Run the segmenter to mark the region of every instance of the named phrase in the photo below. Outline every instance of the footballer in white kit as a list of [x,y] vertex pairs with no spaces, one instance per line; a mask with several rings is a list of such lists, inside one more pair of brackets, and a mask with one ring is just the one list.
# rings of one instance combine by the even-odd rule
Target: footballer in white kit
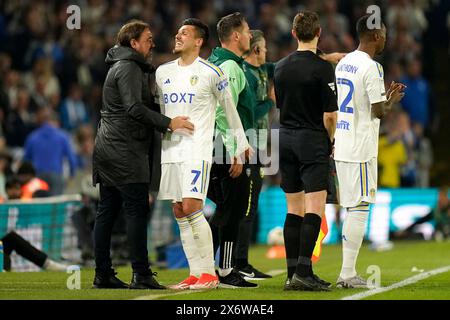
[[220,68],[199,57],[189,66],[179,66],[178,59],[162,65],[156,70],[156,80],[161,111],[165,116],[173,117],[185,114],[194,125],[194,132],[191,136],[174,133],[165,133],[162,142],[162,171],[161,184],[158,198],[162,200],[172,200],[180,203],[183,198],[193,198],[205,200],[207,192],[212,159],[214,126],[215,122],[215,111],[218,104],[223,107],[230,127],[235,136],[237,147],[235,155],[241,155],[249,146],[241,122],[229,90],[227,77]]
[[175,37],[174,53],[179,54],[179,58],[160,66],[156,72],[157,94],[162,113],[166,115],[188,117],[194,128],[192,135],[183,135],[178,132],[166,133],[162,141],[162,172],[159,195],[159,199],[171,200],[173,212],[179,228],[182,245],[189,264],[189,276],[182,281],[168,287],[177,290],[191,289],[195,290],[216,288],[219,284],[219,278],[215,273],[212,231],[203,213],[203,208],[207,193],[213,150],[213,139],[216,111],[218,103],[222,106],[236,143],[236,152],[231,156],[239,156],[251,151],[246,137],[228,85],[228,79],[221,69],[199,57],[200,49],[207,40],[209,34],[208,27],[198,19],[189,18],[184,20]]
[[355,206],[363,202],[374,203],[377,189],[377,165],[378,143],[380,120],[373,114],[371,105],[377,103],[386,101],[386,93],[382,66],[371,58],[368,54],[362,51],[357,50],[345,56],[338,64],[335,71],[338,96],[338,117],[335,138],[335,150],[334,155],[339,183],[340,205],[346,208]]
[[186,115],[194,125],[194,132],[191,136],[168,132],[164,136],[162,142],[162,150],[161,159],[162,169],[161,184],[158,198],[162,200],[174,200],[179,202],[184,198],[193,198],[205,200],[207,192],[212,159],[215,116],[215,109],[218,104],[223,107],[230,127],[235,136],[237,146],[235,156],[242,154],[249,146],[243,127],[229,90],[227,77],[220,68],[199,57],[190,66],[179,66],[178,59],[160,66],[156,72],[156,80],[160,105],[162,113],[169,117],[173,117],[177,115]]
[[373,60],[374,56],[382,52],[385,46],[386,38],[386,28],[381,22],[378,28],[374,27],[370,15],[365,15],[357,21],[357,31],[360,43],[357,50],[346,55],[338,64],[335,71],[338,97],[338,116],[335,135],[335,147],[334,156],[339,185],[339,195],[340,205],[346,208],[347,213],[345,217],[342,229],[342,236],[343,260],[340,274],[336,284],[337,288],[367,288],[367,281],[358,275],[356,271],[356,262],[364,236],[368,219],[370,203],[375,203],[377,187],[377,162],[380,119],[390,110],[393,104],[401,100],[403,94],[404,85],[393,82],[386,93],[385,89],[383,69],[381,65]]

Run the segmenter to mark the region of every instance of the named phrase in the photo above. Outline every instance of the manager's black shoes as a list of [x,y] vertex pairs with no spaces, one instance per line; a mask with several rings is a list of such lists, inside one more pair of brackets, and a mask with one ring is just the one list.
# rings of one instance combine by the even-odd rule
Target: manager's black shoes
[[291,280],[290,286],[291,290],[308,291],[331,291],[329,288],[318,281],[312,276],[300,277],[295,272]]
[[96,289],[128,289],[128,285],[120,280],[116,276],[117,273],[113,272],[105,274],[97,273],[96,272],[93,283],[93,288]]
[[148,272],[150,273],[145,274],[133,273],[132,278],[132,280],[129,287],[131,289],[165,289],[167,288],[158,283],[154,276],[156,276],[156,273]]

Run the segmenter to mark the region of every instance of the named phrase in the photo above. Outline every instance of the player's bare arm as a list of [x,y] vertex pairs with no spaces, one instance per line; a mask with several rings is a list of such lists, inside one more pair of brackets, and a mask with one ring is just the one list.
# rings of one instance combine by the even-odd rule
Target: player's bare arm
[[336,128],[337,120],[337,111],[333,111],[335,112],[325,112],[323,118],[324,125],[328,133],[329,139],[330,137],[330,141],[333,141]]
[[243,166],[242,161],[238,158],[240,157],[234,157],[230,160],[232,161],[229,171],[230,177],[234,179],[235,178],[239,177],[242,172],[243,168]]
[[319,55],[320,58],[324,60],[333,64],[336,64],[343,58],[347,55],[347,53],[335,52],[333,53],[327,54],[323,53]]
[[403,90],[407,87],[404,84],[392,82],[387,92],[387,101],[372,104],[372,111],[375,116],[380,119],[389,111],[390,111],[393,105],[401,100],[405,94]]
[[388,89],[386,94],[387,94],[388,101],[390,96],[390,95],[393,90],[397,88],[399,88],[403,91],[406,87],[404,84],[400,83],[399,83],[392,81],[389,88]]

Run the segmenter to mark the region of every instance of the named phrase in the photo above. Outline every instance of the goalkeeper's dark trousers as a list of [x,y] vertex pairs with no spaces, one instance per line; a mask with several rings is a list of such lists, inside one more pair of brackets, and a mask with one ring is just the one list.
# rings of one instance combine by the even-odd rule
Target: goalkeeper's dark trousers
[[96,268],[96,272],[102,274],[110,274],[112,269],[112,264],[110,255],[111,245],[111,237],[114,223],[122,207],[126,217],[126,229],[131,261],[133,272],[141,274],[149,274],[149,266],[147,244],[147,217],[149,213],[148,184],[141,183],[118,186],[105,186],[100,183],[100,199],[94,227],[94,245]]
[[254,165],[250,165],[251,170],[250,201],[250,207],[241,221],[239,225],[239,229],[236,248],[236,259],[235,263],[237,268],[243,268],[249,264],[248,259],[248,253],[253,234],[253,229],[255,222],[257,214],[259,197],[262,187],[263,181],[263,175],[261,169],[261,165],[257,164],[252,164]]
[[250,173],[250,167],[245,165],[240,176],[236,178],[231,178],[229,172],[230,164],[219,164],[213,163],[211,168],[209,189],[208,192],[208,198],[217,204],[216,211],[209,221],[213,235],[214,247],[214,254],[220,246],[220,252],[219,267],[224,269],[233,268],[235,265],[235,252],[239,229],[239,225],[241,221],[250,207],[250,188],[251,184]]
[[2,238],[0,239],[3,243],[4,249],[4,269],[8,271],[11,269],[11,265],[10,254],[14,251],[19,255],[35,264],[42,268],[48,256],[43,252],[36,248],[29,242],[13,231],[11,231]]

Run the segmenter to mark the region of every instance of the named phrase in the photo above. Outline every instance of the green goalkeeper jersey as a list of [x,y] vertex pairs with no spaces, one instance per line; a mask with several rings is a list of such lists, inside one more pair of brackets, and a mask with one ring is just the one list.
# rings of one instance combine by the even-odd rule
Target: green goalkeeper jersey
[[[244,60],[229,50],[219,47],[213,49],[212,53],[208,60],[221,68],[228,77],[230,89],[231,93],[244,129],[245,130],[255,128],[255,114],[256,99],[251,89],[250,89],[242,67]],[[221,134],[227,150],[234,155],[235,143],[232,135],[227,135],[226,132],[229,128],[223,108],[219,105],[216,111],[216,128]],[[253,148],[255,147],[251,140],[249,141]]]
[[257,67],[244,61],[243,65],[243,69],[250,88],[255,94],[256,102],[255,111],[256,127],[258,134],[258,149],[265,150],[267,146],[268,134],[270,130],[269,125],[269,111],[274,106],[274,102],[268,98],[269,81],[273,79],[275,64],[273,63],[267,63]]

